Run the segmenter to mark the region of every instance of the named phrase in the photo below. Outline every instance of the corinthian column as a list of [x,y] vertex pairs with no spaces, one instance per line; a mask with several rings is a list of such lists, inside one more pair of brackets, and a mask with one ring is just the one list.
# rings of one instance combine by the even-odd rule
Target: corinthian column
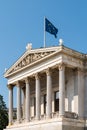
[[9,125],[12,125],[13,119],[13,87],[10,85],[8,85],[9,91]]
[[[78,68],[77,72],[78,82],[78,114],[79,118],[84,118],[84,95],[85,91],[84,84],[84,71],[79,68]],[[85,97],[86,99],[86,96]]]
[[26,102],[25,93],[25,88],[22,88],[23,94],[22,92],[23,96],[22,98],[23,100],[23,119],[25,119],[25,106]]
[[37,74],[35,75],[36,83],[36,119],[39,120],[40,118],[41,111],[40,104],[41,100],[39,99],[41,99],[40,94],[40,82],[39,75]]
[[29,79],[27,77],[25,81],[26,83],[26,115],[25,113],[26,117],[26,118],[27,123],[30,119],[30,88]]
[[49,70],[49,68],[46,72],[47,78],[47,111],[46,109],[47,118],[50,118],[51,117],[52,109],[52,83],[51,74]]
[[17,121],[20,122],[21,118],[21,89],[20,84],[21,83],[17,82]]
[[65,110],[65,66],[64,65],[60,65],[59,68],[59,114],[60,116],[64,116]]

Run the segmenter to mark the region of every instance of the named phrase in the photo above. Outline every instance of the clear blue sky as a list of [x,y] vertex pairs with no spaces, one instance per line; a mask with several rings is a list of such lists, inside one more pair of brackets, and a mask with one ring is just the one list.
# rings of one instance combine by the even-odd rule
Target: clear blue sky
[[0,0],[0,95],[1,93],[3,97],[4,95],[4,100],[8,107],[8,97],[7,80],[3,77],[4,69],[9,67],[25,52],[25,48],[28,42],[32,42],[33,49],[34,48],[39,48],[43,46],[43,32],[44,24],[43,26],[44,20],[44,16],[46,16],[58,29],[59,30],[57,39],[52,35],[48,33],[46,33],[46,45],[49,46],[58,45],[58,42],[59,38],[63,38],[64,42],[64,45],[71,48],[84,53],[87,53],[87,0]]

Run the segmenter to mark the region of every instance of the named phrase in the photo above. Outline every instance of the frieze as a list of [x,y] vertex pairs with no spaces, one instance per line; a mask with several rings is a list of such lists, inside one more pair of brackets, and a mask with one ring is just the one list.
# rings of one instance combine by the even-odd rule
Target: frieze
[[69,61],[70,62],[77,63],[75,64],[83,65],[83,61],[79,60],[80,59],[72,58],[74,57],[64,55],[63,57],[64,59]]
[[16,65],[15,66],[12,70],[12,72],[11,70],[9,74],[14,72],[32,63],[40,59],[53,53],[55,51],[50,51],[52,52],[45,52],[33,53],[29,54],[25,57],[21,60],[23,61],[21,61]]

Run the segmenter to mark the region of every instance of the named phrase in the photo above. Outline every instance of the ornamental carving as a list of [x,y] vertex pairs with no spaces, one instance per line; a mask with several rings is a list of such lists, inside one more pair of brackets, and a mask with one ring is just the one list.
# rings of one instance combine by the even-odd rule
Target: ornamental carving
[[65,70],[65,64],[64,63],[60,63],[59,66],[59,70],[61,71]]
[[29,54],[25,57],[21,60],[23,61],[21,61],[16,65],[15,66],[10,72],[11,73],[20,69],[36,61],[49,55],[53,53],[55,51],[50,51],[52,52],[45,52],[33,53]]
[[47,76],[50,76],[51,75],[51,71],[49,67],[46,71]]

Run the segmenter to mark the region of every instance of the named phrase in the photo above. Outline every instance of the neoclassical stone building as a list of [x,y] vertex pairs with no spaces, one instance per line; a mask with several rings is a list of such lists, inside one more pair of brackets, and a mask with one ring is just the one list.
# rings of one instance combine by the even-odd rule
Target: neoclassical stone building
[[[48,130],[46,129],[55,130],[82,130],[87,129],[86,127],[87,123],[86,124],[87,116],[87,55],[68,48],[61,44],[61,39],[60,41],[60,45],[55,47],[42,48],[38,49],[32,49],[32,47],[30,43],[26,48],[26,52],[8,69],[4,75],[8,80],[7,87],[8,85],[9,95],[9,123],[6,129],[9,130]],[[17,89],[17,102],[17,120],[13,121],[13,101],[14,87],[18,88]]]

